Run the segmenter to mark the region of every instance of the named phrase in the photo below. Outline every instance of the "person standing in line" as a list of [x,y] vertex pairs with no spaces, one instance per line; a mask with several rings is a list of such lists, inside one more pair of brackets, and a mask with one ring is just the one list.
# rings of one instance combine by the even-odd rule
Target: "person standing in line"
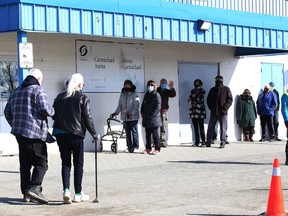
[[[194,82],[194,86],[195,88],[191,90],[191,94],[190,94],[188,102],[190,103],[189,116],[192,120],[192,122],[194,129],[195,143],[191,146],[195,146],[198,147],[200,144],[200,138],[201,136],[201,146],[206,144],[205,143],[204,118],[205,119],[206,117],[206,111],[204,101],[205,90],[202,88],[203,84],[203,83],[200,79],[196,79]],[[199,134],[200,132],[200,137],[199,138]]]
[[[48,97],[41,86],[43,79],[43,73],[38,69],[34,68],[29,70],[28,75],[20,86],[14,90],[9,98],[4,110],[5,117],[12,129],[11,133],[15,136],[18,143],[19,151],[20,173],[20,185],[23,196],[23,202],[28,202],[32,200],[35,200],[42,204],[47,204],[49,200],[42,195],[42,183],[47,170],[48,170],[48,162],[46,142],[53,142],[55,141],[48,132],[48,122],[47,117],[54,115],[54,109],[48,102]],[[31,168],[33,167],[32,176],[31,173]]]
[[207,103],[208,107],[211,112],[211,113],[208,126],[207,135],[206,147],[211,147],[212,139],[215,130],[215,126],[218,121],[219,121],[221,134],[220,139],[221,139],[220,148],[225,148],[225,143],[227,138],[226,134],[227,122],[227,116],[228,110],[232,104],[233,100],[232,94],[230,88],[226,86],[223,85],[223,77],[219,75],[215,77],[215,87],[212,87],[209,92],[207,98]]
[[280,141],[282,140],[278,138],[278,134],[279,120],[279,115],[280,101],[279,92],[275,89],[275,85],[274,82],[270,82],[269,85],[271,89],[272,92],[276,95],[277,101],[277,106],[275,110],[274,111],[273,122],[275,137],[275,141]]
[[269,140],[271,142],[273,142],[275,138],[275,134],[273,124],[274,109],[275,110],[277,106],[277,99],[275,94],[270,90],[270,86],[266,83],[264,86],[264,91],[260,94],[259,95],[256,102],[257,106],[257,112],[260,117],[261,129],[261,131],[262,135],[260,140],[258,141],[262,142],[266,141],[266,124],[268,128]]
[[[162,102],[161,109],[161,117],[162,125],[160,128],[160,139],[161,147],[165,148],[168,146],[166,136],[167,136],[168,124],[168,116],[169,102],[169,98],[172,98],[176,96],[176,92],[174,87],[174,83],[171,79],[167,85],[167,80],[164,78],[163,77],[160,81],[160,87],[157,88],[157,92],[160,94]],[[168,86],[169,88],[169,89],[167,88]]]
[[257,117],[256,105],[251,95],[251,93],[249,89],[245,89],[243,93],[244,94],[241,94],[237,102],[236,110],[236,114],[237,124],[242,128],[245,142],[253,142],[253,136],[255,133],[255,121]]
[[121,119],[124,123],[124,125],[126,136],[127,150],[126,148],[125,152],[139,152],[139,144],[138,127],[139,111],[140,101],[138,95],[136,91],[136,86],[134,85],[133,84],[131,80],[125,80],[124,82],[124,86],[122,89],[119,100],[117,108],[115,112],[111,114],[111,117],[117,116],[121,111]]
[[90,101],[88,97],[81,92],[84,86],[84,80],[82,75],[78,73],[71,75],[65,92],[58,94],[54,101],[53,106],[55,110],[55,114],[53,117],[54,122],[53,129],[53,134],[56,138],[60,153],[62,164],[62,169],[63,199],[63,204],[71,204],[70,180],[71,164],[71,154],[73,155],[74,177],[74,184],[75,194],[73,202],[80,202],[89,200],[89,196],[82,192],[83,167],[84,163],[84,140],[86,131],[87,129],[96,142],[98,138],[94,125],[90,110]]
[[[161,148],[158,128],[162,125],[161,116],[161,97],[159,93],[157,93],[157,86],[153,80],[149,80],[147,83],[147,91],[144,96],[141,106],[142,125],[145,129],[146,137],[146,147],[143,153],[148,154],[159,155],[160,153]],[[151,152],[151,135],[152,135],[155,147],[155,151]]]
[[285,165],[288,165],[288,90],[282,95],[281,100],[281,111],[284,121],[286,128],[286,135],[287,139],[285,149],[285,154],[286,158]]

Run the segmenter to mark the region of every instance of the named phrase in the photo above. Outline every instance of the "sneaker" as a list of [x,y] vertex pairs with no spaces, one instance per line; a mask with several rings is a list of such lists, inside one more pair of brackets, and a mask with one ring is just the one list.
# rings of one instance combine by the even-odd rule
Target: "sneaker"
[[71,200],[71,193],[69,189],[65,189],[63,193],[63,204],[71,204],[72,203]]
[[124,150],[125,153],[129,153],[129,149],[128,148]]
[[75,194],[73,201],[74,202],[78,203],[81,202],[88,201],[89,199],[89,195],[87,195],[82,192],[81,193]]
[[282,141],[282,139],[276,138],[275,137],[275,141]]
[[225,141],[225,144],[231,144],[227,141]]
[[23,197],[22,202],[26,203],[34,201],[26,194],[24,194]]
[[139,153],[140,152],[139,149],[135,148],[134,151],[134,153]]
[[27,196],[31,199],[35,200],[40,203],[43,204],[48,204],[48,199],[43,196],[42,191],[42,187],[39,185],[35,185],[37,186],[32,186],[30,190],[28,191]]
[[167,145],[165,143],[161,143],[161,147],[163,148],[167,148]]
[[160,153],[160,151],[156,150],[151,153],[153,155],[159,155]]
[[151,151],[150,149],[145,149],[143,153],[144,154],[149,155]]

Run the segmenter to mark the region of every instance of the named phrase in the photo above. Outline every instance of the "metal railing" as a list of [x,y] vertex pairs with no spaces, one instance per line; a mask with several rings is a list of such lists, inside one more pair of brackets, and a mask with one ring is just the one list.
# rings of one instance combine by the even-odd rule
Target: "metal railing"
[[189,4],[210,7],[231,10],[261,14],[271,15],[275,16],[288,17],[288,0],[164,0],[162,1],[175,2]]

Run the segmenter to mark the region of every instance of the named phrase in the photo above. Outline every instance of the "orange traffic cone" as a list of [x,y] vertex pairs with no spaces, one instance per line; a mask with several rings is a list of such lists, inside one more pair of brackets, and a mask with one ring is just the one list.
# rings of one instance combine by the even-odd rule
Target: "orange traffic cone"
[[275,158],[274,161],[272,175],[271,181],[270,190],[267,207],[266,214],[268,216],[284,216],[286,215],[285,210],[283,195],[282,190],[282,184],[280,170],[279,159]]

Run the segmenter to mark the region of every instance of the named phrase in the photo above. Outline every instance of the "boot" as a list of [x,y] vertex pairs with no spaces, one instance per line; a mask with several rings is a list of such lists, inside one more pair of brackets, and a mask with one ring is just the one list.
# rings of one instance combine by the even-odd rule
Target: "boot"
[[253,138],[253,134],[249,134],[249,140],[250,142],[254,142]]
[[244,135],[244,140],[245,142],[249,142],[249,134],[244,134],[243,137]]

